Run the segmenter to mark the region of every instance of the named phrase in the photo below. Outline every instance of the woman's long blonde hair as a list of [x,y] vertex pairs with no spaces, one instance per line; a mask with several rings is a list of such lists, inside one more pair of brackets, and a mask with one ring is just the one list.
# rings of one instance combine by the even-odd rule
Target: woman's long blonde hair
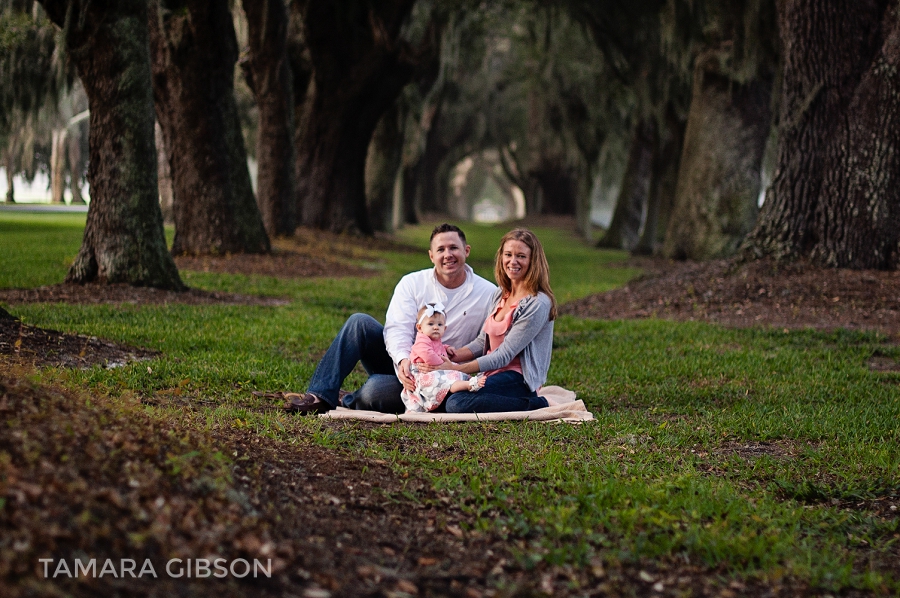
[[554,320],[557,315],[557,309],[555,297],[550,286],[549,275],[549,268],[542,245],[534,233],[527,229],[514,229],[503,236],[495,258],[495,279],[505,294],[509,294],[511,290],[511,282],[504,270],[502,264],[502,255],[505,244],[511,240],[520,241],[529,247],[531,251],[531,259],[523,282],[529,293],[535,295],[539,292],[546,294],[551,300],[550,320]]

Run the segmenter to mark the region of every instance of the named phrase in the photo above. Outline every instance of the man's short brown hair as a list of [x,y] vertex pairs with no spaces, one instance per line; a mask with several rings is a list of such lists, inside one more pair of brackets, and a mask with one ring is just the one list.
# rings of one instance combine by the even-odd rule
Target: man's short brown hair
[[434,228],[429,239],[429,245],[436,235],[443,233],[454,232],[458,234],[463,244],[466,245],[466,237],[464,232],[457,226],[447,223],[442,223]]

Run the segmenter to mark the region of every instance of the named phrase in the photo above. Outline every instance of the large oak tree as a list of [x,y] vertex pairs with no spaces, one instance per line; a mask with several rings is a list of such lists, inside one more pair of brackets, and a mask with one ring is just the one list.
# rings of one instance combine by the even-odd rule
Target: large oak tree
[[151,0],[149,4],[150,44],[152,53],[153,85],[157,114],[170,162],[173,185],[175,234],[172,250],[173,254],[240,253],[268,252],[270,246],[253,192],[234,93],[234,69],[239,53],[231,14],[227,2],[199,0]]
[[670,58],[681,56],[692,59],[692,91],[673,209],[663,248],[665,257],[703,259],[732,255],[756,222],[762,178],[762,161],[772,122],[772,91],[778,56],[774,0],[733,0],[724,4],[714,0],[701,2],[679,0],[670,4],[664,20],[671,31],[666,37],[679,37],[681,43],[668,43],[665,52]]
[[721,61],[719,52],[709,52],[698,57],[695,71],[693,89],[675,195],[675,202],[663,247],[663,255],[670,258],[701,260],[732,255],[755,224],[758,212],[758,201],[762,180],[762,160],[771,124],[772,76],[764,77],[745,82],[736,81],[719,67]]
[[151,89],[146,0],[43,0],[42,4],[55,24],[64,28],[66,49],[84,85],[90,107],[89,172],[91,199],[82,246],[66,278],[68,282],[121,282],[172,289],[183,289],[175,264],[166,248],[162,219],[158,202],[153,99]]
[[784,67],[780,106],[780,133],[775,174],[756,227],[745,244],[749,255],[782,258],[809,257],[826,266],[861,268],[896,268],[900,263],[900,51],[900,17],[897,0],[795,0],[778,4],[778,17],[784,50]]
[[296,225],[297,209],[294,178],[293,113],[294,108],[291,71],[287,51],[288,14],[283,0],[242,0],[248,24],[249,41],[248,80],[255,97],[259,113],[256,154],[258,163],[257,180],[257,198],[265,229],[270,236],[292,234]]
[[351,230],[367,233],[372,231],[366,207],[364,174],[367,151],[376,125],[412,77],[419,57],[400,34],[416,0],[344,0],[337,2],[295,0],[291,9],[299,12],[304,45],[308,53],[312,76],[301,106],[302,114],[298,117],[297,154],[298,197],[301,207],[301,222],[308,226],[340,232]]

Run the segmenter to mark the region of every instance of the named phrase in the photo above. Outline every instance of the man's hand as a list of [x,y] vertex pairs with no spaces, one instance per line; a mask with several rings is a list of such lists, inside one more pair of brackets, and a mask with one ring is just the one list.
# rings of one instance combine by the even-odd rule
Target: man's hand
[[398,365],[399,378],[405,390],[409,392],[414,392],[416,388],[415,380],[410,371],[409,359],[402,359]]
[[454,360],[454,358],[456,354],[456,348],[455,348],[451,346],[445,346],[445,349],[450,360]]

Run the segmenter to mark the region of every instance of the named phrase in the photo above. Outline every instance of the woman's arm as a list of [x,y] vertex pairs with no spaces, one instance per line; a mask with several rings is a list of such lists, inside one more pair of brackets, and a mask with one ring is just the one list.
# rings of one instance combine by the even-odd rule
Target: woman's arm
[[[495,310],[499,302],[502,295],[502,289],[496,289],[492,296],[490,306],[486,313],[480,331],[476,338],[461,348],[456,350],[458,352],[464,349],[469,351],[472,355],[465,359],[471,359],[484,354],[488,343],[486,333],[484,327],[486,320]],[[454,357],[453,361],[460,362],[465,360]]]
[[452,357],[452,361],[457,363],[461,363],[473,360],[475,357],[473,353],[470,349],[466,347],[459,348],[461,349],[456,349]]
[[499,347],[494,348],[492,353],[476,358],[479,369],[474,371],[488,371],[498,369],[507,365],[529,345],[548,322],[551,308],[550,300],[545,295],[539,294],[523,308],[519,316],[513,323]]
[[438,370],[454,370],[469,374],[479,373],[478,364],[470,350],[466,348],[461,348],[456,350],[454,358],[457,362],[447,361],[442,361],[438,364],[426,363],[420,363],[416,365],[420,372],[428,372]]
[[437,369],[446,369],[460,371],[460,372],[472,375],[480,372],[479,366],[477,360],[472,360],[464,363],[455,363],[447,361],[441,366],[434,368]]
[[[551,304],[547,296],[539,294],[525,306],[505,336],[504,341],[489,354],[476,357],[470,348],[477,343],[472,343],[466,347],[457,350],[456,364],[448,361],[430,369],[452,369],[468,374],[472,374],[499,369],[507,365],[531,343],[549,321],[549,316]],[[469,354],[461,355],[464,351]]]

